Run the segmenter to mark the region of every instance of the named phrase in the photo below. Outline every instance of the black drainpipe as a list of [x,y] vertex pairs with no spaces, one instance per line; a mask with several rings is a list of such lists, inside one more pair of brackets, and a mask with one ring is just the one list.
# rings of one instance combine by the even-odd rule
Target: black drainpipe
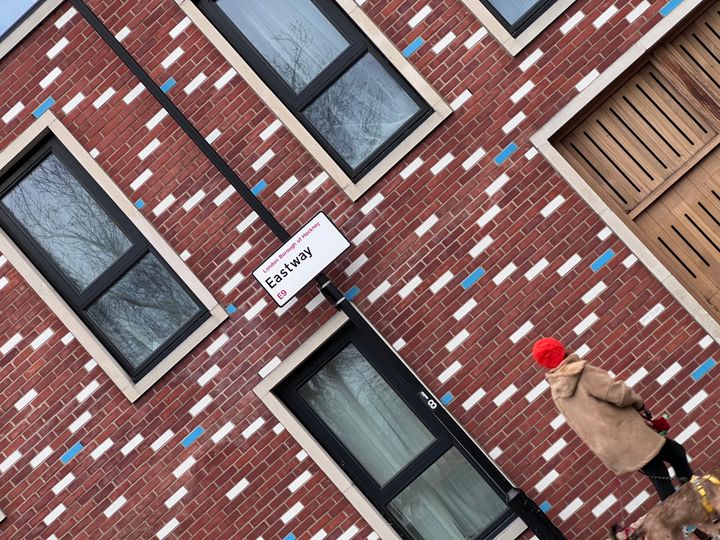
[[[84,0],[68,0],[95,31],[181,128],[198,148],[234,188],[281,242],[285,242],[292,237],[275,217],[262,203],[174,103],[163,91],[86,4]],[[492,480],[505,495],[507,504],[541,540],[567,540],[536,504],[521,490],[515,487],[502,475],[494,474],[495,466],[491,463]],[[369,336],[374,336],[381,346],[386,346],[375,330],[353,305],[325,274],[321,273],[315,279],[324,297],[337,309],[343,311],[352,323],[363,330]],[[433,411],[459,444],[472,442],[470,438],[451,415],[441,406]],[[484,455],[476,456],[481,462],[488,460]]]

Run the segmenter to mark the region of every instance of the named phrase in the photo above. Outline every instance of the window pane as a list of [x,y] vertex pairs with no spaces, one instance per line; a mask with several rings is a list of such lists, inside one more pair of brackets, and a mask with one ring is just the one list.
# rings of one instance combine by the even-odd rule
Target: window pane
[[544,1],[542,0],[490,0],[490,2],[495,9],[503,16],[510,25],[514,24],[534,7]]
[[300,388],[299,394],[308,403],[335,435],[379,484],[383,485],[405,466],[434,440],[433,436],[409,408],[353,345],[349,345],[329,362],[311,379]]
[[0,8],[0,35],[4,34],[9,29],[36,3],[36,0],[2,0],[2,8]]
[[310,105],[304,112],[307,118],[351,167],[357,167],[402,126],[421,109],[387,71],[371,54],[366,54]]
[[130,363],[137,369],[147,357],[185,325],[200,309],[153,254],[146,256],[92,305],[86,312]]
[[217,4],[261,54],[297,94],[304,88],[343,51],[350,45],[311,0],[218,0]]
[[22,225],[56,265],[79,290],[83,290],[89,285],[132,246],[131,242],[68,169],[56,156],[51,155],[45,159],[3,197],[2,202],[14,218]]
[[417,478],[394,499],[389,504],[389,510],[405,527],[411,533],[414,540],[472,540],[505,511],[505,505],[474,468],[457,449],[452,448]]

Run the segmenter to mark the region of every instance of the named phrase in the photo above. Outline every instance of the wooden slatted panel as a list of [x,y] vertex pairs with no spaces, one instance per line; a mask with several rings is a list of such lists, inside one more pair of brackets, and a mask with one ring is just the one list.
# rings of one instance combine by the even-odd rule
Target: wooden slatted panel
[[709,303],[720,315],[720,148],[708,156],[665,193],[637,218],[636,222],[646,239],[674,270],[675,275]]
[[667,181],[690,159],[701,152],[717,133],[689,101],[675,89],[652,63],[648,64],[620,88],[584,121],[561,141],[559,148],[569,162],[589,180],[628,213]]

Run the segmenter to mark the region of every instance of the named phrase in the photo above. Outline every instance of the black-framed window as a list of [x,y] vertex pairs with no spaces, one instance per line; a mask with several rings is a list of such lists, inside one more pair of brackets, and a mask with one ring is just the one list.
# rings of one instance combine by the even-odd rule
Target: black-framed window
[[484,4],[503,25],[514,38],[518,36],[557,0],[481,0]]
[[276,388],[275,393],[306,427],[403,538],[414,540],[471,540],[492,538],[515,518],[504,502],[500,473],[483,453],[457,439],[439,420],[421,396],[422,387],[390,351],[349,323]]
[[27,17],[34,8],[41,4],[43,0],[2,0],[2,8],[0,8],[0,41],[20,23],[23,19]]
[[404,137],[432,113],[432,109],[373,45],[333,0],[195,0],[205,14],[297,118],[351,178],[356,181],[401,142]]
[[135,382],[141,378],[209,317],[208,311],[154,249],[130,220],[63,146],[54,138],[50,138],[26,156],[0,179],[0,225],[132,378]]

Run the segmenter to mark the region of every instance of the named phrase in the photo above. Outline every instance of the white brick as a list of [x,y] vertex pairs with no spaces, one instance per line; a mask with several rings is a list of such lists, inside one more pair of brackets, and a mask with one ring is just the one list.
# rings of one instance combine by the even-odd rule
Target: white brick
[[602,281],[600,281],[594,286],[586,293],[582,297],[582,301],[586,304],[588,304],[598,297],[599,295],[607,289],[607,285]]
[[138,156],[140,160],[143,160],[150,156],[161,144],[158,138],[156,138],[147,145],[144,149],[139,152]]
[[432,12],[432,8],[428,5],[426,5],[418,11],[408,22],[408,25],[412,28],[414,28],[422,21]]
[[365,215],[369,214],[372,210],[376,208],[384,199],[384,195],[378,193],[372,197],[366,204],[361,207],[361,212]]
[[710,335],[707,335],[701,339],[698,344],[703,349],[705,349],[712,344],[713,344],[714,340],[713,339]]
[[539,384],[534,387],[531,391],[526,394],[525,398],[530,404],[534,401],[548,389],[549,389],[549,384],[547,380],[542,380]]
[[217,444],[219,442],[233,430],[235,426],[232,422],[228,422],[220,428],[211,438],[213,443]]
[[524,97],[533,89],[535,85],[532,81],[527,81],[511,95],[511,100],[513,103],[517,103]]
[[490,235],[487,235],[481,239],[469,252],[470,256],[474,258],[478,256],[487,248],[492,244],[493,240]]
[[176,198],[171,194],[167,195],[152,211],[155,216],[159,216],[163,213],[175,202]]
[[162,109],[156,113],[144,126],[149,130],[151,130],[158,126],[164,118],[168,116],[166,109]]
[[134,87],[122,100],[128,105],[134,101],[145,89],[144,84],[140,83]]
[[244,278],[244,276],[238,271],[221,289],[224,295],[228,294],[234,289],[235,289]]
[[277,367],[282,363],[279,357],[275,356],[272,360],[261,369],[258,373],[261,378],[265,378]]
[[71,20],[77,12],[75,8],[72,7],[67,10],[67,12],[60,17],[55,23],[56,28],[61,28]]
[[461,404],[466,411],[470,409],[480,401],[486,394],[484,390],[480,388],[473,393],[466,401]]
[[121,42],[131,33],[131,30],[126,26],[121,29],[115,36],[118,41]]
[[586,88],[599,76],[599,72],[597,69],[593,69],[593,70],[577,83],[575,88],[579,93]]
[[189,413],[194,417],[204,410],[212,401],[212,397],[208,394],[201,398],[191,409],[190,407]]
[[672,379],[676,375],[681,371],[682,367],[678,362],[675,362],[667,369],[656,379],[659,385],[664,385]]
[[235,250],[233,252],[227,259],[230,264],[236,264],[243,256],[249,252],[253,245],[246,241],[240,246]]
[[112,440],[108,438],[101,444],[91,453],[91,457],[96,460],[100,457],[114,444]]
[[629,269],[632,266],[637,262],[637,257],[634,255],[630,255],[624,259],[622,263],[625,267]]
[[556,430],[566,422],[565,417],[561,414],[560,414],[551,421],[550,425],[552,429]]
[[294,176],[292,176],[283,183],[280,187],[276,189],[275,194],[276,196],[280,197],[284,195],[288,192],[298,183],[298,179]]
[[562,277],[566,276],[583,258],[578,254],[574,254],[574,255],[559,268],[558,267],[557,273]]
[[186,472],[195,464],[196,460],[191,456],[190,456],[182,462],[173,472],[173,475],[177,478],[179,478]]
[[218,79],[214,85],[217,90],[220,90],[237,75],[237,72],[232,68],[229,70]]
[[516,264],[511,263],[507,266],[499,273],[493,278],[493,282],[494,282],[496,286],[501,284],[503,282],[514,273],[517,269]]
[[156,535],[159,540],[163,540],[166,537],[179,525],[179,521],[175,518],[174,518],[160,529],[156,534]]
[[686,413],[690,413],[693,410],[699,405],[708,397],[708,393],[704,390],[700,390],[699,392],[684,404],[682,408]]
[[254,421],[242,432],[242,436],[247,439],[255,433],[259,429],[264,425],[265,421],[261,416]]
[[217,206],[219,206],[227,200],[232,194],[236,192],[234,186],[229,186],[223,190],[212,202]]
[[249,321],[261,313],[261,312],[268,304],[268,300],[262,299],[256,303],[244,314],[244,318]]
[[303,510],[304,506],[299,502],[297,502],[288,510],[281,516],[281,521],[286,524],[299,514]]
[[174,51],[169,54],[161,63],[161,66],[165,69],[167,69],[183,55],[185,51],[181,47],[177,47]]
[[458,347],[470,336],[470,333],[465,329],[455,336],[445,345],[446,349],[450,352],[454,351]]
[[0,354],[5,355],[20,343],[22,339],[22,335],[20,333],[16,333],[6,342],[0,348]]
[[417,287],[421,284],[422,280],[419,276],[415,276],[399,291],[398,295],[403,299],[407,298]]
[[577,12],[560,27],[561,34],[567,34],[584,18],[584,14],[581,10]]
[[439,375],[438,379],[441,384],[445,383],[451,378],[462,368],[462,364],[458,361],[455,361]]
[[51,455],[53,451],[50,446],[47,446],[37,454],[30,462],[31,467],[34,469],[38,467],[41,464]]
[[445,169],[454,159],[453,153],[447,153],[430,169],[432,174],[436,175]]
[[55,509],[46,516],[43,520],[46,526],[48,526],[54,522],[66,509],[65,504],[59,504]]
[[151,444],[151,448],[155,453],[161,448],[174,436],[174,432],[168,429],[157,439]]
[[358,527],[354,525],[353,525],[346,531],[337,538],[337,540],[351,540],[359,531]]
[[450,271],[447,271],[431,285],[430,289],[433,294],[437,294],[439,291],[441,289],[451,281],[454,276]]
[[316,190],[328,179],[329,179],[329,175],[325,172],[323,172],[314,179],[306,186],[306,190],[310,193],[312,193]]
[[294,481],[289,484],[288,489],[292,494],[305,484],[313,475],[308,471],[304,471],[302,474],[297,477]]
[[646,0],[644,0],[626,16],[626,20],[630,23],[634,22],[637,19],[650,7],[650,3]]
[[477,306],[478,302],[471,298],[462,305],[453,315],[453,316],[458,322],[467,315]]
[[697,422],[693,422],[678,435],[674,438],[678,443],[682,444],[692,437],[700,428],[699,424]]
[[567,442],[562,438],[561,438],[550,446],[542,455],[542,456],[545,461],[549,461],[565,448],[567,446]]
[[244,478],[230,490],[226,494],[229,500],[235,499],[250,483]]
[[133,190],[137,190],[140,187],[151,177],[153,173],[150,169],[146,169],[132,182],[130,186]]
[[389,281],[386,280],[382,283],[369,294],[367,298],[370,303],[374,303],[376,301],[381,297],[390,289],[391,285]]
[[553,469],[534,486],[535,490],[539,493],[543,491],[553,482],[560,476],[558,472]]
[[630,515],[641,506],[651,495],[645,490],[635,497],[626,505],[625,509]]
[[534,324],[529,321],[527,321],[515,332],[510,336],[511,342],[515,344],[534,328]]
[[501,128],[505,134],[508,134],[515,129],[526,119],[526,116],[522,111],[518,113]]
[[46,342],[54,333],[52,329],[48,328],[35,338],[31,343],[31,347],[36,350]]
[[16,450],[12,453],[0,463],[0,473],[4,473],[14,464],[19,460],[22,455],[19,451]]
[[471,154],[462,164],[463,168],[467,171],[475,165],[486,155],[486,151],[481,147],[480,147]]
[[491,459],[496,460],[503,453],[501,448],[500,447],[496,447],[490,451],[489,456]]
[[453,111],[458,110],[463,105],[472,97],[472,93],[466,89],[451,102],[450,106]]
[[565,201],[565,199],[562,195],[558,195],[544,207],[541,211],[541,215],[545,218],[549,217],[552,213],[556,211]]
[[140,444],[144,440],[141,434],[137,434],[121,448],[121,452],[125,457]]
[[434,214],[428,218],[419,226],[416,228],[415,233],[418,237],[422,237],[426,233],[439,221],[439,218]]
[[540,59],[543,55],[542,49],[537,49],[527,57],[524,61],[520,63],[519,67],[521,71],[525,72]]
[[18,102],[10,109],[8,111],[2,118],[3,122],[6,124],[13,120],[25,107],[25,106],[22,102]]
[[282,125],[281,120],[276,119],[266,128],[261,132],[260,136],[261,140],[265,141],[269,139]]
[[493,401],[494,404],[499,407],[514,395],[518,391],[517,387],[513,384],[512,384],[498,395]]
[[253,212],[245,218],[243,220],[235,229],[240,233],[242,233],[250,227],[258,218],[258,213]]
[[32,389],[29,391],[14,404],[14,407],[19,411],[26,407],[28,405],[37,397],[38,393],[36,390]]
[[465,41],[464,46],[468,49],[470,49],[480,42],[488,33],[486,28],[482,27],[482,28],[473,34]]
[[183,208],[185,211],[189,211],[201,201],[205,198],[206,194],[203,190],[199,190],[198,192],[189,199],[183,204]]
[[606,497],[597,505],[592,509],[592,512],[597,519],[608,510],[611,506],[617,502],[617,498],[611,494]]
[[494,181],[488,186],[485,191],[488,196],[492,196],[496,194],[510,179],[507,174],[504,173]]
[[89,411],[85,411],[74,421],[70,424],[69,429],[70,433],[75,433],[93,417]]
[[633,374],[625,381],[627,386],[633,387],[645,377],[647,376],[648,372],[644,367],[642,367]]
[[53,82],[58,78],[63,71],[58,67],[56,67],[47,74],[40,82],[39,84],[42,89],[46,89]]
[[85,99],[85,95],[81,93],[77,93],[62,109],[65,114],[69,114],[73,110]]
[[432,51],[436,54],[438,54],[444,50],[457,36],[452,32],[448,32],[445,36],[432,47]]
[[612,231],[609,227],[605,227],[598,233],[597,237],[602,241],[603,241],[610,237],[612,233]]
[[169,33],[170,37],[173,39],[177,38],[191,23],[191,21],[188,17],[184,17]]
[[127,500],[124,496],[120,496],[112,503],[105,509],[104,514],[108,519],[113,515],[125,504],[126,504]]
[[642,317],[639,322],[642,326],[646,326],[650,324],[654,320],[666,309],[661,303],[659,303],[656,305]]
[[570,517],[583,505],[583,501],[579,498],[575,498],[559,515],[560,519],[563,521],[567,520]]
[[206,353],[210,356],[217,352],[229,339],[228,334],[223,334],[218,338],[206,349]]
[[258,171],[270,161],[274,157],[275,153],[270,149],[269,149],[258,158],[252,165],[253,170]]
[[573,330],[576,335],[579,336],[592,326],[599,318],[595,313],[591,313],[577,325],[575,327]]
[[71,473],[69,473],[58,482],[58,483],[53,486],[52,490],[55,495],[59,495],[67,486],[75,480],[75,476]]
[[189,492],[185,487],[181,487],[172,495],[164,502],[165,506],[169,509],[173,507],[178,502]]
[[549,266],[549,262],[544,258],[534,265],[531,269],[526,272],[524,277],[529,281],[530,281],[539,275],[543,270]]
[[608,22],[618,11],[618,9],[614,4],[605,10],[600,16],[596,18],[593,24],[596,29],[598,29]]

